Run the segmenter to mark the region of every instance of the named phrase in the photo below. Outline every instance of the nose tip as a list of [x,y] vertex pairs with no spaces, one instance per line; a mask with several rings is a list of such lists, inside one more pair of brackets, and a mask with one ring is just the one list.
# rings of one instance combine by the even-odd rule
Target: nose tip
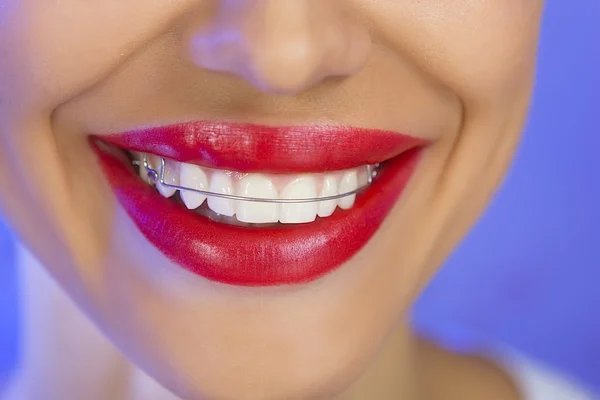
[[291,94],[304,91],[329,77],[350,75],[361,69],[367,58],[370,48],[370,38],[367,29],[361,24],[351,19],[338,2],[318,0],[265,0],[259,1],[229,2],[224,2],[218,14],[207,29],[192,31],[189,47],[191,60],[199,67],[238,75],[265,92]]
[[343,75],[347,72],[344,64],[330,57],[334,50],[328,51],[322,44],[316,45],[316,41],[308,35],[309,31],[299,34],[286,35],[282,32],[273,32],[273,36],[254,41],[251,56],[246,59],[246,63],[236,68],[246,79],[263,91],[289,94],[305,90],[329,76],[338,75]]

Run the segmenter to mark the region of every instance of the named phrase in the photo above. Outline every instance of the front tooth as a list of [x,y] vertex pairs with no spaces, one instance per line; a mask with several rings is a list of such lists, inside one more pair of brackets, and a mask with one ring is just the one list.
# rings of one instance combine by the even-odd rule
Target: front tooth
[[[331,175],[327,175],[324,179],[322,188],[319,197],[325,197],[334,196],[339,194],[338,189],[338,184],[335,176]],[[321,217],[327,217],[333,214],[337,205],[338,201],[336,200],[326,200],[319,203],[318,215]]]
[[[231,195],[234,194],[232,181],[229,175],[224,172],[215,170],[211,178],[209,191],[215,193]],[[235,213],[235,200],[213,196],[208,196],[208,205],[211,210],[219,214],[227,216],[233,216]]]
[[[264,223],[277,222],[279,218],[279,208],[277,203],[245,201],[236,201],[236,217],[239,221],[249,223]],[[277,199],[278,195],[277,190],[272,181],[260,174],[249,174],[238,182],[236,194],[238,196],[258,198]]]
[[[166,166],[163,178],[166,184],[178,186],[179,184],[179,174],[177,170],[177,163],[166,159]],[[159,182],[156,182],[156,187],[161,195],[166,198],[172,197],[177,191],[176,189],[165,186]],[[162,165],[159,157],[153,157],[151,165],[159,167],[155,168],[160,175],[162,169]]]
[[[318,209],[318,202],[308,202],[306,203],[282,203],[279,219],[280,223],[305,223],[315,221]],[[283,189],[281,199],[303,199],[314,198],[317,196],[315,179],[311,176],[302,176],[295,179],[291,182]]]
[[[350,192],[355,191],[358,187],[358,180],[356,170],[345,172],[341,180],[339,188],[339,193],[341,194]],[[356,194],[351,194],[353,195],[346,196],[339,199],[339,204],[340,208],[345,209],[349,209],[353,207],[356,198]]]
[[[207,191],[208,187],[208,180],[206,175],[200,167],[192,164],[183,163],[180,167],[180,185],[183,187],[198,190]],[[182,200],[188,209],[195,209],[201,206],[207,196],[196,192],[182,190],[180,193]]]

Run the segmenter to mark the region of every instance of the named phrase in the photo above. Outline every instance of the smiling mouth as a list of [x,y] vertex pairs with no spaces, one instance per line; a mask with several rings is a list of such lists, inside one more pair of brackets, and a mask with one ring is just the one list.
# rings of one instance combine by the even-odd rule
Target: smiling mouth
[[399,197],[410,178],[426,141],[389,131],[331,126],[278,127],[205,121],[194,122],[104,135],[90,135],[90,142],[118,200],[146,239],[178,265],[209,280],[240,286],[267,286],[310,282],[335,269],[347,261],[363,247],[377,230]]

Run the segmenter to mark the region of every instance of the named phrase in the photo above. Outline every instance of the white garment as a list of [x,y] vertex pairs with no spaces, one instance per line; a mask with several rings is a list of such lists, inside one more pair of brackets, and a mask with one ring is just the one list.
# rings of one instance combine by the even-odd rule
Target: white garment
[[510,374],[523,396],[525,400],[600,400],[600,395],[592,393],[592,391],[584,388],[552,369],[525,357],[509,349],[505,348],[502,352],[496,352],[492,358]]

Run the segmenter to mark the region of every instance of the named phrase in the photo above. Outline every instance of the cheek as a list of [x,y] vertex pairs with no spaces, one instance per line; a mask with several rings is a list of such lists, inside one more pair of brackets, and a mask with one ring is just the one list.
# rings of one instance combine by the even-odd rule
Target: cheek
[[[182,0],[175,2],[144,2],[125,0],[108,4],[103,1],[87,1],[67,0],[59,2],[43,0],[21,0],[0,4],[0,41],[0,53],[10,55],[0,60],[0,68],[5,77],[10,77],[9,82],[3,82],[0,94],[11,93],[13,101],[39,109],[51,109],[111,73],[112,69],[122,63],[138,48],[171,25],[183,12],[192,0]],[[19,93],[19,99],[14,98],[14,93]]]
[[516,95],[520,95],[523,88],[528,89],[534,71],[540,18],[539,3],[534,1],[512,1],[488,7],[481,11],[481,15],[474,15],[473,20],[466,21],[451,30],[445,45],[452,54],[448,56],[454,78],[463,92],[463,96],[467,102],[474,98],[481,99],[491,103],[504,105],[506,101],[511,101]]
[[420,2],[408,6],[400,3],[384,7],[378,6],[369,11],[371,20],[375,21],[377,32],[411,63],[440,83],[452,89],[466,103],[506,103],[530,81],[534,66],[542,2],[538,0],[479,2],[459,0],[443,0],[432,2]]

